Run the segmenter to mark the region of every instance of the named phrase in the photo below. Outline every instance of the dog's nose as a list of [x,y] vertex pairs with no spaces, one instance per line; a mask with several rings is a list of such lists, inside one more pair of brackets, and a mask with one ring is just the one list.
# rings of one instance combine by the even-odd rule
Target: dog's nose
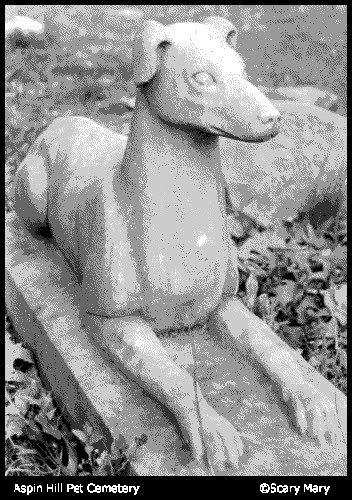
[[258,116],[259,121],[265,126],[269,129],[270,129],[271,137],[274,137],[279,133],[280,129],[280,123],[282,119],[281,114],[276,114],[278,115],[264,116]]
[[282,118],[280,114],[276,114],[278,115],[264,116],[258,116],[259,121],[264,125],[277,126],[279,126],[281,119]]

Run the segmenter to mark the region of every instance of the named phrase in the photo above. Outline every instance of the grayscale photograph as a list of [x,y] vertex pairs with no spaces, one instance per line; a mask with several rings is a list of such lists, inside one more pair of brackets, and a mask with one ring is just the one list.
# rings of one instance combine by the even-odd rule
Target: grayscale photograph
[[[11,493],[125,493],[135,496],[154,491],[138,478],[144,476],[261,476],[247,492],[334,495],[330,476],[346,476],[347,457],[347,5],[5,5],[5,473]],[[42,476],[71,476],[70,485],[55,479]],[[88,480],[93,476],[105,476],[104,480]],[[34,476],[31,484],[22,476]]]

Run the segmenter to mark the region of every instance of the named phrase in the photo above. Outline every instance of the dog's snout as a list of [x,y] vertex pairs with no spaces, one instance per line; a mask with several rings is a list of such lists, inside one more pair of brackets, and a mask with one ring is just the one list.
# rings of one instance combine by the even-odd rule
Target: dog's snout
[[281,115],[276,115],[278,116],[258,116],[259,121],[264,125],[267,125],[275,127],[275,126],[279,126],[279,125],[281,121]]

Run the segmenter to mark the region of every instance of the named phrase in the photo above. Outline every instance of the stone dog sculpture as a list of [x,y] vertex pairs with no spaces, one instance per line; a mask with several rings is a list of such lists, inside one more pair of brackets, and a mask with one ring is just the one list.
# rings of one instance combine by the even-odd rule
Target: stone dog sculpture
[[[236,465],[243,446],[237,431],[206,402],[193,378],[170,359],[156,335],[171,329],[180,329],[206,323],[211,331],[219,332],[223,340],[253,357],[277,384],[284,399],[292,404],[294,420],[300,432],[318,439],[323,444],[334,440],[339,429],[334,404],[305,379],[297,361],[268,326],[245,309],[236,297],[238,283],[235,250],[231,245],[226,224],[224,190],[218,144],[220,136],[242,141],[265,141],[278,134],[280,115],[267,98],[246,79],[242,60],[235,50],[236,29],[229,21],[213,16],[202,23],[184,23],[165,26],[148,20],[134,42],[134,77],[138,92],[129,138],[116,134],[84,117],[68,117],[55,120],[35,143],[18,171],[15,199],[15,210],[35,237],[52,237],[76,274],[82,290],[81,306],[96,323],[96,341],[109,351],[123,371],[173,412],[195,459],[216,474]],[[247,328],[239,328],[239,318],[246,323]]]

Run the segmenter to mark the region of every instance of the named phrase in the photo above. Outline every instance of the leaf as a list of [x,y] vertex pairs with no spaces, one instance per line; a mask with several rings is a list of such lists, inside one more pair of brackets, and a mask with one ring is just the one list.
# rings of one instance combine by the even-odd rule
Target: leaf
[[104,436],[103,436],[99,433],[95,431],[93,431],[89,437],[89,444],[93,445],[99,442],[100,440],[104,439]]
[[341,267],[346,266],[347,262],[347,247],[345,246],[337,246],[335,250],[332,252],[331,259],[335,265],[340,265]]
[[321,360],[316,357],[317,356],[313,356],[309,359],[309,363],[313,368],[317,369],[319,368],[321,364]]
[[327,340],[330,339],[337,339],[338,337],[338,324],[337,320],[333,315],[331,318],[329,322],[324,323],[325,327],[324,335]]
[[75,476],[77,473],[77,459],[71,455],[69,454],[67,466],[64,466],[63,465],[62,470],[64,473],[64,475],[71,476]]
[[96,461],[99,467],[99,468],[103,466],[108,464],[109,456],[107,450],[103,450],[100,456],[96,458]]
[[62,436],[64,442],[64,446],[66,446],[66,450],[68,455],[68,461],[67,465],[63,468],[66,475],[72,476],[77,474],[78,461],[76,452],[74,448],[71,445],[67,438],[63,435]]
[[339,287],[333,284],[328,290],[320,291],[324,296],[325,303],[330,310],[332,315],[338,319],[342,326],[345,326],[347,323],[347,285],[345,284]]
[[327,243],[326,239],[322,236],[317,236],[315,231],[311,224],[308,222],[306,225],[307,234],[308,234],[307,244],[310,245],[316,249],[321,249],[326,248],[327,244]]
[[292,257],[293,261],[295,261],[302,270],[307,269],[310,273],[310,268],[309,261],[311,257],[312,252],[309,250],[303,249],[299,247],[293,251]]
[[124,450],[128,449],[128,445],[124,436],[120,434],[119,435],[118,439],[115,438],[112,444],[111,449],[111,458],[116,459],[120,457],[120,450]]
[[26,424],[25,423],[24,419],[18,415],[8,415],[10,416],[5,416],[5,438],[11,438],[15,435],[20,436],[23,434],[23,430]]
[[51,424],[48,420],[45,414],[41,413],[40,412],[37,416],[36,414],[35,421],[37,422],[42,426],[43,432],[52,436],[59,441],[61,440],[63,436],[59,429]]
[[271,267],[275,267],[275,261],[276,257],[270,249],[273,248],[279,248],[286,249],[287,247],[284,237],[277,232],[272,230],[268,230],[261,233],[257,233],[252,237],[248,238],[248,239],[238,250],[238,256],[244,260],[252,258],[255,255],[261,254],[268,260]]
[[347,370],[347,355],[346,351],[345,351],[341,349],[338,354],[340,363],[341,366]]
[[334,298],[340,309],[343,309],[345,312],[347,308],[347,286],[348,285],[344,284],[338,287],[334,284],[332,287],[334,291]]
[[40,403],[43,414],[45,414],[48,420],[51,421],[54,416],[56,410],[54,405],[53,402],[51,394],[46,392],[43,392],[41,398],[37,400],[39,405]]
[[146,443],[147,443],[148,439],[147,435],[143,433],[139,438],[137,437],[135,437],[135,441],[137,448],[141,447],[142,446]]
[[9,340],[10,341],[6,342],[6,347],[8,354],[11,354],[14,362],[16,359],[20,359],[29,363],[33,363],[33,357],[31,353],[28,349],[24,348],[22,344],[20,343],[14,343]]
[[15,344],[10,338],[10,337],[7,333],[5,336],[5,381],[14,381],[21,382],[25,380],[25,375],[23,372],[14,369],[14,364],[17,359],[20,359],[28,363],[33,363],[33,358],[30,351],[27,349],[23,348],[22,344],[20,343]]
[[310,295],[306,295],[297,307],[296,310],[297,318],[297,322],[301,325],[303,325],[307,323],[310,317],[309,312],[312,311],[317,311],[318,308],[317,308],[315,300],[315,296]]
[[83,429],[87,436],[90,436],[91,435],[93,431],[93,427],[88,423],[90,422],[85,422],[83,428]]
[[246,297],[248,304],[252,309],[253,307],[257,296],[258,288],[258,282],[256,278],[253,274],[250,274],[246,282]]
[[85,452],[86,452],[88,456],[90,456],[94,449],[95,448],[91,445],[86,445],[85,448]]
[[304,331],[302,326],[297,326],[283,325],[280,333],[280,331],[279,330],[279,335],[288,345],[294,349],[299,349],[301,346],[304,336]]
[[261,295],[257,297],[256,307],[257,311],[257,312],[261,318],[265,318],[266,317],[270,314],[271,310],[271,303],[268,294],[264,293],[261,294]]
[[33,402],[25,389],[21,389],[16,392],[16,393],[14,397],[14,401],[16,406],[23,415],[25,415],[28,405]]
[[294,281],[289,280],[274,288],[276,289],[275,290],[278,302],[284,306],[286,306],[289,302],[293,302],[295,298],[295,293],[296,285]]
[[72,429],[73,434],[82,442],[85,443],[88,441],[88,437],[86,436],[85,432],[84,432],[80,430]]
[[6,393],[6,389],[5,391],[5,414],[8,415],[19,415],[19,410],[13,402]]

